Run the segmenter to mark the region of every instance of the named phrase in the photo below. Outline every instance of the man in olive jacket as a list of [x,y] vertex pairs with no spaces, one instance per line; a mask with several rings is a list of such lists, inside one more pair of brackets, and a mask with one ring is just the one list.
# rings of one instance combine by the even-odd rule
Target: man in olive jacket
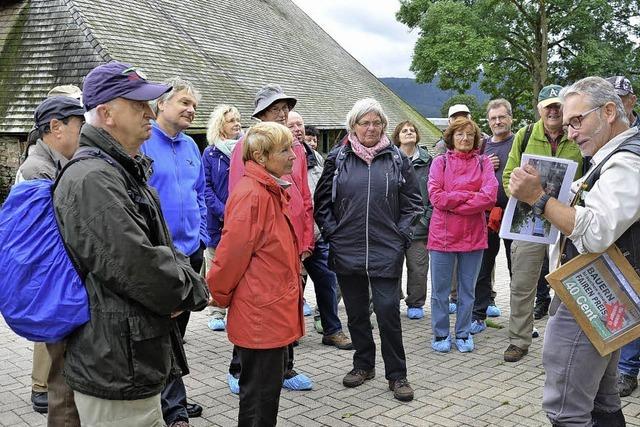
[[127,64],[112,62],[93,69],[85,79],[83,91],[87,122],[81,129],[79,155],[89,157],[69,164],[54,192],[54,204],[62,236],[70,254],[84,277],[90,305],[91,320],[68,337],[64,371],[66,380],[72,389],[82,425],[125,425],[164,426],[160,402],[160,394],[167,380],[188,371],[180,333],[173,318],[186,310],[204,309],[209,299],[207,288],[200,276],[191,267],[188,259],[175,250],[161,212],[156,192],[147,185],[151,162],[137,150],[149,136],[153,114],[147,102],[170,90],[169,86],[149,83],[140,72]]

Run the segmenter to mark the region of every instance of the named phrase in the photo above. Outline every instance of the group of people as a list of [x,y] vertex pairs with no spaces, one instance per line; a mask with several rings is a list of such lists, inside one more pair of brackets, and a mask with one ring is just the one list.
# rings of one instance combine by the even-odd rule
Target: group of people
[[[402,120],[388,138],[389,120],[380,103],[369,97],[356,102],[346,116],[346,133],[325,158],[317,151],[317,134],[294,109],[298,101],[277,85],[267,84],[256,93],[253,117],[260,121],[243,132],[240,114],[234,106],[218,105],[210,116],[204,154],[185,132],[192,125],[201,97],[195,86],[178,77],[155,84],[129,64],[113,62],[95,67],[84,79],[81,105],[77,90],[52,93],[35,111],[34,141],[16,179],[54,178],[79,147],[91,149],[95,156],[74,161],[60,179],[52,197],[66,249],[85,279],[92,319],[59,343],[47,343],[44,353],[49,356],[48,393],[34,388],[34,407],[49,410],[48,425],[131,425],[184,427],[203,410],[189,401],[182,377],[189,372],[183,342],[190,312],[210,307],[209,328],[226,331],[233,346],[227,382],[240,399],[238,425],[276,425],[281,389],[306,390],[313,388],[312,379],[294,369],[294,347],[305,332],[304,273],[314,282],[322,344],[353,352],[353,367],[342,379],[344,387],[357,387],[375,377],[375,347],[370,316],[375,312],[388,387],[398,401],[412,401],[415,392],[408,381],[400,315],[400,299],[404,297],[410,319],[423,319],[428,271],[431,275],[431,346],[436,352],[474,351],[473,335],[486,330],[486,316],[498,315],[492,277],[500,242],[498,229],[509,195],[529,204],[562,232],[562,264],[579,253],[601,252],[614,242],[624,247],[635,267],[640,266],[635,245],[640,214],[638,133],[634,91],[626,78],[586,78],[569,87],[547,86],[539,93],[539,121],[512,134],[512,106],[502,98],[487,104],[487,119],[492,135],[484,135],[464,105],[453,106],[442,143],[443,153],[433,158],[421,145],[417,124]],[[624,425],[618,387],[637,388],[638,342],[630,343],[618,377],[618,351],[601,358],[562,302],[552,303],[542,359],[547,374],[542,405],[553,425]],[[548,248],[544,245],[504,240],[511,277],[509,340],[503,359],[515,363],[525,356],[532,341],[536,291]],[[565,158],[578,162],[575,191],[587,184],[590,188],[570,207],[545,193],[535,168],[519,165],[523,152]],[[351,340],[344,334],[337,307],[340,296],[344,301]],[[404,261],[407,265],[407,292],[404,296],[401,285]],[[457,313],[453,333],[448,319],[452,310]],[[599,170],[595,178],[582,162]],[[557,257],[550,256],[552,270]]]

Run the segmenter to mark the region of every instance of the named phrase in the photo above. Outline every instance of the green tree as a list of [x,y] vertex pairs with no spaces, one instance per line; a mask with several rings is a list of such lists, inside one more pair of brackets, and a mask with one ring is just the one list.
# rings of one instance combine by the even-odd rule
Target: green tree
[[547,84],[554,83],[563,85],[589,75],[607,75],[623,74],[634,80],[638,75],[638,50],[632,39],[637,39],[640,35],[636,17],[640,14],[640,2],[625,0],[400,0],[401,6],[395,17],[411,29],[419,29],[420,36],[415,46],[411,70],[415,72],[418,83],[430,82],[436,74],[440,77],[440,88],[457,90],[461,92],[468,90],[473,82],[480,81],[480,87],[493,98],[502,97],[509,99],[516,110],[516,117],[531,117],[541,88]]

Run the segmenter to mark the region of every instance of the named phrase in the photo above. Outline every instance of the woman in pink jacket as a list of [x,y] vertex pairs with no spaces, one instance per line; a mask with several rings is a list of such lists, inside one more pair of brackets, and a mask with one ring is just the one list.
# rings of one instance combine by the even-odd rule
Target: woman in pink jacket
[[448,152],[435,158],[430,169],[428,184],[429,197],[433,207],[427,246],[430,256],[432,291],[431,303],[433,338],[431,347],[438,352],[450,352],[451,340],[449,329],[449,296],[454,268],[457,260],[458,304],[455,328],[455,345],[461,353],[473,351],[474,345],[470,330],[474,298],[474,288],[481,264],[483,251],[487,246],[487,230],[485,211],[495,206],[498,185],[491,161],[485,156],[478,153],[481,131],[472,119],[458,118],[445,130],[444,139]]

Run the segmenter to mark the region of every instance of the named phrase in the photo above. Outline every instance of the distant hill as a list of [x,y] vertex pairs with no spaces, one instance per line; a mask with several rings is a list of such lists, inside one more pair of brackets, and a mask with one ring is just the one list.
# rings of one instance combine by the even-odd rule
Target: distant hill
[[[441,117],[440,110],[445,101],[458,92],[452,90],[444,91],[437,87],[438,81],[437,76],[431,83],[423,84],[416,83],[415,79],[405,78],[388,77],[379,79],[402,99],[412,106],[419,112],[426,117]],[[483,92],[479,89],[476,83],[466,94],[475,95],[481,105],[489,99],[488,95]]]

